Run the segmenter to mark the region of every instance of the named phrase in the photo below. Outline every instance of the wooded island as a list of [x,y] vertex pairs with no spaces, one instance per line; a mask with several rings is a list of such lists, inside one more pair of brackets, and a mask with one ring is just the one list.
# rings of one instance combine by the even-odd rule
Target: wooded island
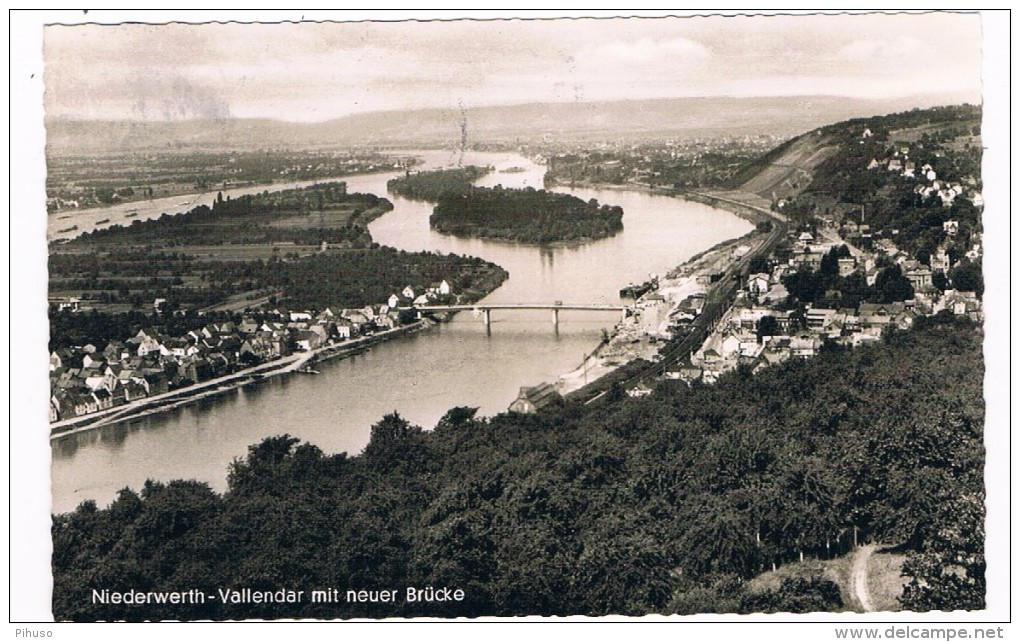
[[601,205],[594,199],[586,201],[568,194],[549,192],[528,187],[523,189],[505,188],[499,185],[493,188],[475,187],[472,182],[490,172],[491,168],[469,167],[421,172],[390,180],[387,185],[391,193],[408,198],[437,202],[429,222],[436,231],[457,236],[496,239],[535,244],[569,241],[592,240],[608,237],[622,230],[623,209],[617,206]]
[[622,230],[623,209],[618,206],[601,205],[594,198],[587,202],[575,196],[530,188],[520,189],[496,188],[474,188],[465,194],[444,196],[436,206],[429,222],[437,231],[458,236],[490,238],[537,244],[565,241],[590,240],[608,237]]

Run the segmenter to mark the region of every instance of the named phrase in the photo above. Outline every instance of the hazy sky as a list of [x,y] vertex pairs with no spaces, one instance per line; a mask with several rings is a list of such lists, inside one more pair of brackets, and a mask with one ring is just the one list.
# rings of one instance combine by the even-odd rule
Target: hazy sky
[[449,108],[525,102],[609,100],[693,96],[835,95],[868,98],[899,97],[916,94],[950,94],[976,102],[981,96],[981,16],[960,14],[830,15],[487,21],[263,24],[143,24],[48,26],[44,32],[46,115],[63,117],[165,119],[226,116],[275,118],[296,121],[321,121],[357,112],[429,107]]

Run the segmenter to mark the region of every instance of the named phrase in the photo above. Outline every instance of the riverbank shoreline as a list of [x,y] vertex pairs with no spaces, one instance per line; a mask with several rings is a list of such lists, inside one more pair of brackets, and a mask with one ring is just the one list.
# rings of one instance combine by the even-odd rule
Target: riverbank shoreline
[[[565,183],[555,181],[546,185],[547,190],[557,187],[629,192],[633,192],[672,197],[699,203],[728,212],[755,224],[774,218],[782,218],[781,214],[771,211],[771,204],[765,199],[755,194],[742,192],[710,190],[699,191],[657,186],[641,183],[611,184],[596,183],[588,181],[577,181]],[[736,197],[743,197],[747,202],[742,202]]]
[[[658,343],[638,341],[633,338],[633,331],[628,331],[619,323],[598,346],[584,358],[577,368],[558,377],[555,384],[560,395],[567,396],[639,359],[654,361],[658,354]],[[764,234],[761,230],[755,229],[743,235],[723,241],[694,255],[670,270],[658,284],[635,301],[635,311],[639,310],[642,301],[653,295],[663,297],[663,292],[669,290],[689,295],[697,293],[700,289],[691,286],[701,277],[710,277],[743,246],[753,246]],[[634,184],[630,186],[604,185],[585,185],[593,189],[607,188],[622,191],[640,191],[698,202],[733,214],[756,225],[769,217],[763,211],[754,207],[706,195],[686,193],[680,191]],[[620,340],[627,341],[632,345],[622,353],[606,353]]]
[[145,398],[99,412],[72,418],[50,424],[50,441],[80,433],[126,422],[175,409],[261,381],[274,377],[299,372],[310,364],[358,355],[374,345],[397,337],[426,330],[435,325],[432,320],[422,319],[409,324],[337,344],[331,344],[308,351],[290,355],[240,371],[180,389]]

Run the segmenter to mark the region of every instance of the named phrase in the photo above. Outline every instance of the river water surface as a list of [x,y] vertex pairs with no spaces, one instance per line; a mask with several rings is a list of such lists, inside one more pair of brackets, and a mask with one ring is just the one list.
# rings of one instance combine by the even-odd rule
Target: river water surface
[[[613,312],[561,312],[557,330],[548,311],[493,311],[491,332],[472,313],[462,313],[428,331],[387,341],[351,358],[316,365],[321,374],[276,378],[164,413],[53,440],[53,512],[67,512],[88,498],[106,506],[122,487],[140,488],[145,480],[196,479],[224,491],[228,464],[266,436],[289,433],[326,451],[358,454],[367,443],[373,422],[393,411],[428,429],[453,405],[479,407],[480,414],[491,415],[504,411],[522,386],[553,380],[574,368],[620,318]],[[617,304],[620,287],[664,272],[717,243],[749,232],[751,224],[725,211],[669,197],[629,191],[555,188],[585,198],[624,208],[624,230],[611,238],[581,245],[538,247],[444,236],[428,228],[432,205],[387,195],[386,182],[393,174],[345,177],[349,190],[388,196],[396,207],[369,226],[378,243],[412,251],[424,250],[478,256],[505,267],[511,277],[484,301],[494,303]],[[478,185],[541,188],[544,167],[515,154],[468,153],[463,163],[495,166],[497,171],[478,181]],[[459,159],[443,152],[420,152],[428,167],[447,166]],[[180,203],[198,197],[175,197]]]

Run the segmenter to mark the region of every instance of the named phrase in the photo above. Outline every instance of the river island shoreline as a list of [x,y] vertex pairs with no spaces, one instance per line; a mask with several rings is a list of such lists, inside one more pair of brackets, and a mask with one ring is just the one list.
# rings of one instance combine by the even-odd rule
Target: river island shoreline
[[[718,247],[719,243],[730,243],[751,228],[737,217],[722,216],[707,209],[696,215],[682,205],[683,200],[649,202],[647,196],[651,191],[633,185],[621,191],[620,202],[625,208],[630,200],[621,194],[625,190],[637,195],[634,213],[639,215],[629,236],[639,242],[626,244],[629,253],[621,253],[620,244],[608,239],[587,245],[588,251],[563,255],[563,260],[574,259],[573,263],[560,263],[560,253],[555,254],[557,271],[563,271],[561,265],[582,266],[602,275],[603,285],[599,287],[605,300],[614,300],[619,288],[629,280],[641,280],[647,276],[645,269],[662,273],[673,270],[686,254],[695,257]],[[234,388],[260,393],[250,399],[246,394],[226,391],[214,400],[211,393],[196,402],[183,414],[181,409],[166,408],[166,412],[154,412],[145,417],[137,416],[131,421],[105,426],[115,430],[82,431],[82,442],[75,438],[51,440],[52,444],[62,444],[54,457],[56,468],[54,474],[58,487],[68,486],[68,491],[61,491],[60,497],[66,496],[82,474],[77,471],[78,465],[64,462],[81,458],[73,454],[81,446],[98,446],[99,456],[125,460],[125,466],[136,466],[135,462],[147,461],[148,454],[135,452],[139,447],[129,448],[130,461],[122,454],[104,455],[110,448],[104,445],[107,440],[119,440],[122,434],[134,435],[133,444],[146,441],[173,441],[147,429],[151,426],[163,427],[167,423],[178,426],[178,415],[187,420],[187,428],[196,440],[183,444],[182,448],[198,462],[212,456],[211,447],[230,451],[223,455],[228,460],[243,453],[240,434],[252,436],[243,438],[244,447],[261,437],[250,427],[258,424],[262,419],[244,410],[258,398],[257,405],[265,405],[265,400],[276,397],[274,391],[285,382],[294,382],[301,389],[325,390],[331,388],[326,378],[336,366],[331,364],[323,369],[323,376],[278,377],[265,386],[258,384]],[[569,324],[564,343],[578,343],[577,350],[569,360],[561,348],[558,363],[543,372],[533,366],[523,366],[510,371],[507,378],[493,387],[500,392],[482,392],[480,396],[439,392],[443,385],[422,382],[429,380],[458,381],[458,390],[471,388],[474,383],[463,381],[463,377],[448,370],[436,370],[439,376],[395,374],[395,378],[420,388],[404,388],[405,392],[399,394],[401,401],[375,409],[378,404],[368,400],[362,404],[347,393],[353,388],[372,387],[372,383],[362,383],[352,380],[338,385],[335,394],[319,399],[307,397],[305,402],[298,401],[303,411],[315,416],[323,414],[314,407],[343,408],[346,418],[342,430],[330,430],[327,436],[318,436],[319,441],[338,451],[359,452],[367,438],[367,428],[386,412],[400,408],[402,416],[408,401],[421,392],[431,394],[430,401],[440,394],[451,399],[443,403],[442,411],[457,406],[484,405],[483,414],[492,417],[505,412],[522,385],[542,381],[554,381],[557,375],[575,366],[579,357],[597,347],[600,339],[592,329],[586,341],[580,342]],[[535,291],[542,291],[537,298],[545,302],[561,299],[568,302],[576,302],[572,290],[567,287],[541,289],[545,281],[532,281],[531,263],[541,264],[541,270],[549,270],[553,259],[542,247],[486,240],[483,247],[497,247],[497,254],[479,254],[475,252],[475,244],[456,244],[433,230],[418,232],[427,241],[414,236],[408,239],[408,230],[427,230],[428,226],[416,223],[425,212],[413,209],[404,199],[395,200],[396,212],[382,217],[373,224],[372,234],[381,244],[410,252],[433,251],[443,253],[482,256],[488,261],[499,263],[515,277],[489,299],[484,292],[479,299],[502,303],[508,301],[535,301]],[[447,346],[453,337],[464,336],[469,342],[454,338],[451,353],[436,355],[441,358],[457,358],[442,368],[488,366],[486,355],[504,353],[497,348],[489,353],[484,340],[473,342],[483,334],[464,326],[460,318],[448,334],[445,324],[437,325],[430,330],[433,334],[419,340],[404,340],[379,348],[379,356],[366,355],[366,382],[377,381],[380,376],[387,378],[382,355],[400,360],[406,346],[408,354],[431,358],[435,349],[425,349],[426,345]],[[178,464],[169,466],[145,464],[144,474],[125,468],[126,472],[113,475],[116,479],[105,493],[109,496],[120,486],[136,486],[143,475],[169,479],[182,474],[179,470],[167,472],[164,468],[183,468]],[[442,415],[435,403],[431,402],[407,407],[408,418],[425,429],[431,429]],[[222,471],[214,466],[185,464],[187,475],[206,480],[215,487],[222,484]],[[656,254],[654,263],[643,260],[649,267],[636,270],[628,265],[629,257],[643,256],[646,249]],[[293,426],[290,431],[317,433],[315,426],[328,424]],[[265,410],[277,422],[285,415],[273,406]],[[504,248],[520,247],[520,251],[508,250],[508,264],[498,259]],[[382,193],[369,188],[367,184],[359,184],[354,190],[363,193]],[[460,346],[476,345],[480,351],[467,353]],[[234,424],[225,423],[222,418],[239,416]],[[547,324],[543,316],[541,326],[543,335]],[[582,259],[586,256],[591,257],[588,262],[598,265],[589,265]],[[360,370],[352,370],[351,376],[358,377]],[[670,243],[662,243],[664,235],[671,239]],[[614,202],[607,193],[603,198],[608,202]],[[518,370],[532,372],[536,374],[518,374]],[[701,237],[705,242],[700,244],[692,242]],[[81,499],[75,486],[74,499]],[[527,258],[516,255],[526,250]],[[368,415],[363,407],[374,408]],[[580,245],[565,242],[564,247]],[[527,345],[524,350],[534,349],[534,345]],[[344,371],[356,366],[342,366]],[[607,290],[607,282],[612,282],[613,286]],[[642,243],[643,238],[655,241]],[[522,323],[526,328],[530,320]],[[631,252],[643,252],[639,256]],[[90,490],[93,495],[100,491]],[[719,232],[710,232],[718,227]]]
[[[50,424],[50,440],[136,420],[182,407],[250,385],[266,379],[297,372],[319,360],[347,358],[363,351],[374,344],[404,335],[425,331],[437,323],[429,318],[343,343],[324,346],[311,351],[290,355],[237,372],[154,397],[147,397],[132,403]],[[560,393],[566,396],[639,359],[652,359],[658,348],[653,344],[644,344],[623,358],[606,363],[605,351],[621,333],[618,324],[590,351],[576,368],[558,376],[554,383]],[[693,255],[667,272],[665,279],[677,279],[680,275],[693,281],[700,276],[706,276],[726,253],[731,252],[742,242],[760,234],[756,229],[746,234],[722,241]],[[762,216],[725,201],[706,202],[708,198],[688,198],[688,194],[674,190],[643,185],[611,185],[585,184],[589,188],[660,195],[698,202],[727,212],[754,223],[760,221]],[[492,293],[502,284],[502,280],[494,286],[472,294],[469,302],[477,302]],[[549,244],[553,246],[582,246],[586,241],[577,239]],[[535,245],[520,242],[492,239],[496,243],[512,245]],[[643,296],[657,294],[661,288],[657,286]],[[392,206],[372,217],[385,214]]]

